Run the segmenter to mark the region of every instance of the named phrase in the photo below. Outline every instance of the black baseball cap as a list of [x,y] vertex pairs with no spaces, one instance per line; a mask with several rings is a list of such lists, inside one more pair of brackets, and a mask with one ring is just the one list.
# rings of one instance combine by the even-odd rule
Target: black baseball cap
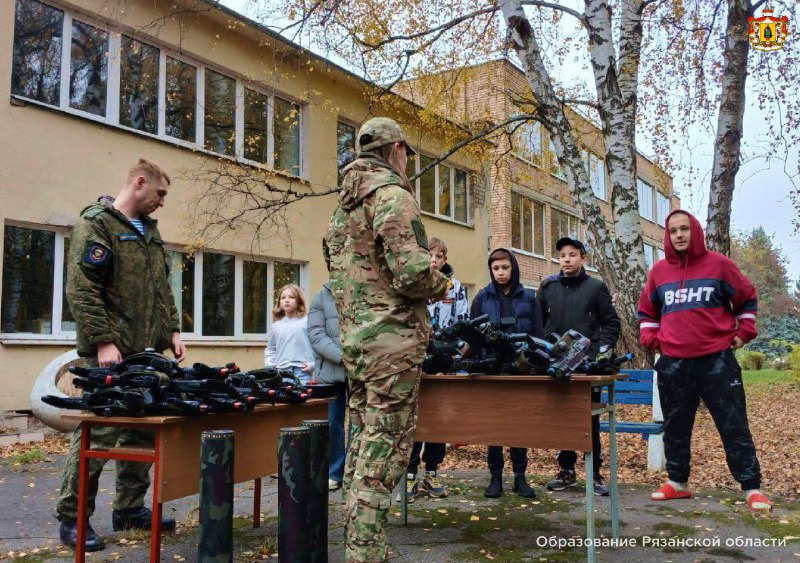
[[580,240],[568,237],[561,237],[556,243],[556,248],[559,252],[564,246],[572,246],[578,249],[582,254],[586,254],[586,249],[584,245]]

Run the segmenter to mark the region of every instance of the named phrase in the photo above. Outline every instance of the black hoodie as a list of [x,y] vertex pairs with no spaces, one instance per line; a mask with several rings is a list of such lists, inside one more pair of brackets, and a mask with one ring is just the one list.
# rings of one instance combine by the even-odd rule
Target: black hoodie
[[540,338],[544,336],[541,308],[535,291],[524,287],[519,280],[519,268],[516,258],[510,250],[499,248],[495,250],[506,250],[510,256],[512,267],[512,274],[510,282],[511,289],[506,296],[501,287],[495,280],[489,262],[489,268],[492,282],[482,289],[475,298],[471,306],[471,317],[474,318],[485,314],[489,315],[491,322],[497,323],[505,316],[513,316],[516,322],[513,332],[523,332]]

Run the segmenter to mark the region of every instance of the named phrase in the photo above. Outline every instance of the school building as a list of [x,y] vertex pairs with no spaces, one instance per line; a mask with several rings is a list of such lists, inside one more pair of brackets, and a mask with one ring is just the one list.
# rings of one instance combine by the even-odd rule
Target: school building
[[[3,230],[0,318],[1,410],[28,409],[30,386],[44,366],[60,353],[74,348],[75,324],[64,297],[64,257],[69,247],[69,234],[82,209],[104,194],[116,195],[129,169],[141,156],[159,163],[173,178],[165,206],[154,215],[169,252],[170,273],[190,362],[224,363],[236,360],[244,369],[261,366],[277,288],[288,282],[298,282],[310,299],[328,277],[320,247],[337,197],[303,197],[280,212],[257,239],[250,227],[260,216],[247,208],[267,204],[271,199],[324,192],[336,187],[339,164],[352,158],[356,128],[373,115],[388,115],[403,123],[413,145],[426,157],[439,157],[454,140],[468,137],[464,130],[441,118],[418,119],[421,108],[393,94],[371,103],[374,85],[208,0],[131,0],[121,3],[98,0],[8,0],[0,3],[0,91],[8,102],[0,107],[0,138],[6,139],[0,163],[0,226]],[[457,275],[472,293],[489,280],[484,259],[490,239],[487,205],[488,169],[476,150],[451,156],[416,183],[417,195],[423,202],[436,193],[434,207],[423,206],[428,235],[448,240]],[[208,229],[219,223],[234,229]]]

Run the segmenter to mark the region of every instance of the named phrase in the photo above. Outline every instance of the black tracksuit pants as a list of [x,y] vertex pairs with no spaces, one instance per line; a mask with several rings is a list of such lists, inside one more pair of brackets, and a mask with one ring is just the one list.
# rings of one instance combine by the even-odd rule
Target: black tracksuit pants
[[446,443],[414,442],[407,471],[408,474],[416,475],[420,462],[420,455],[424,443],[424,452],[422,452],[422,461],[424,462],[426,471],[437,471],[439,465],[444,459],[446,451]]
[[720,352],[696,358],[686,359],[674,358],[662,355],[655,365],[658,376],[658,386],[664,419],[664,444],[667,470],[670,480],[681,483],[688,481],[690,470],[690,451],[692,431],[700,398],[706,404],[722,439],[728,466],[733,476],[741,485],[742,490],[757,489],[761,483],[760,468],[747,418],[745,394],[741,376],[741,369],[732,351],[727,349]]

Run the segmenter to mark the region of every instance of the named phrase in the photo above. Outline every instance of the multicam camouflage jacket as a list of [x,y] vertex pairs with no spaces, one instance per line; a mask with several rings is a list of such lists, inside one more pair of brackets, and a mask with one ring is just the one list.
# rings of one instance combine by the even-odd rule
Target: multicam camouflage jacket
[[99,203],[85,208],[71,235],[68,263],[67,298],[77,325],[77,347],[79,355],[88,357],[97,355],[97,343],[113,341],[123,356],[142,351],[149,346],[160,352],[170,347],[173,331],[180,331],[180,322],[169,283],[165,248],[155,221],[146,216],[142,219],[146,233],[143,237],[128,219],[109,204]]
[[330,261],[331,287],[339,314],[343,360],[350,376],[358,380],[367,379],[373,372],[388,375],[414,367],[422,362],[432,327],[425,301],[444,298],[449,280],[441,273],[431,269],[427,240],[418,205],[406,184],[382,158],[370,152],[362,152],[355,161],[346,168],[338,207],[331,220],[324,244],[326,256]]

